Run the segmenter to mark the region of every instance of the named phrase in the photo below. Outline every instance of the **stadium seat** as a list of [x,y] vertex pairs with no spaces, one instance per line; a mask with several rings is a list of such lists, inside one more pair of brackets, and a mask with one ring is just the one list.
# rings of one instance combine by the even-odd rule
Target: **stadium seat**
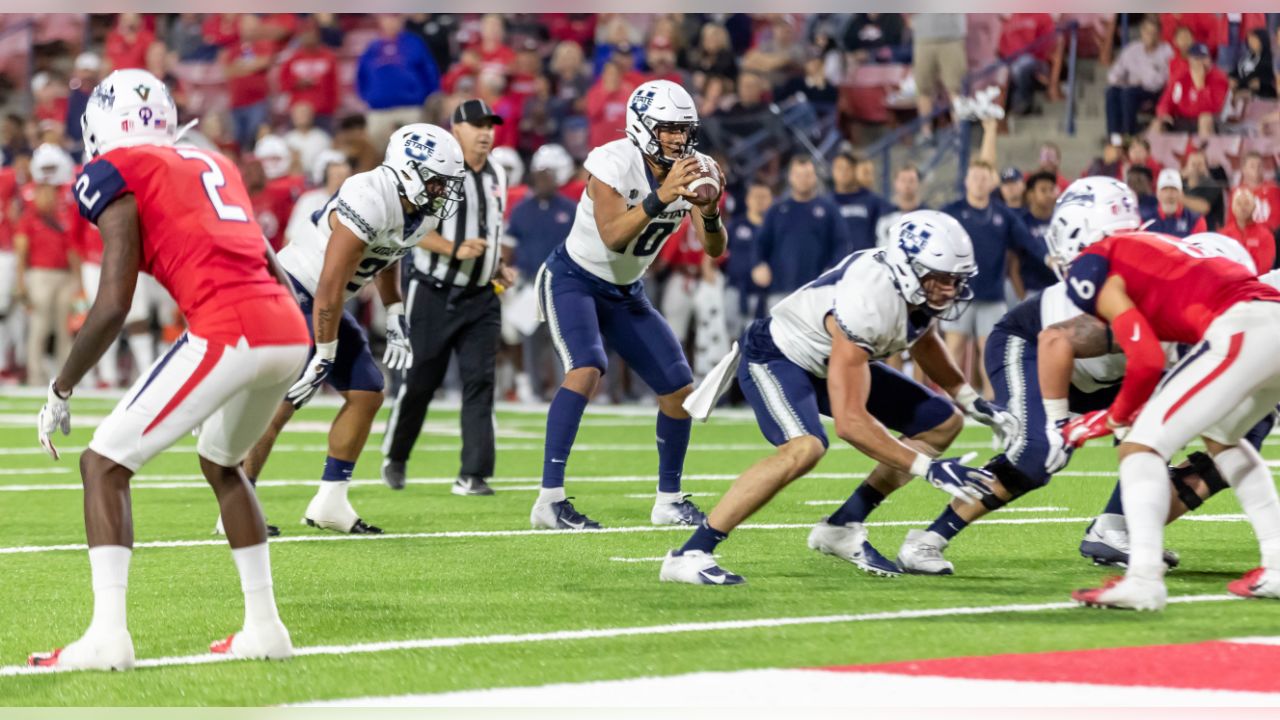
[[[1242,143],[1244,139],[1240,136],[1216,135],[1208,138],[1204,144],[1204,149],[1208,163],[1212,166],[1219,165],[1230,173],[1239,168],[1240,157],[1243,153]],[[1185,150],[1179,154],[1185,156]]]
[[1151,146],[1151,156],[1163,167],[1181,167],[1181,157],[1185,155],[1185,150],[1189,136],[1187,133],[1149,133],[1146,137]]

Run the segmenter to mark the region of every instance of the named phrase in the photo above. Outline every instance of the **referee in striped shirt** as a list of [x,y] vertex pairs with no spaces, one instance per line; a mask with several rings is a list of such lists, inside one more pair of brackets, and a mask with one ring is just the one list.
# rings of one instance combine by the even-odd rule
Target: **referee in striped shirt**
[[464,196],[455,214],[430,232],[415,250],[407,295],[414,363],[407,371],[393,405],[384,440],[383,480],[393,489],[404,488],[406,463],[422,428],[429,404],[444,379],[451,355],[456,357],[463,387],[461,418],[462,441],[461,468],[451,492],[460,495],[492,495],[487,479],[492,476],[495,462],[494,405],[495,371],[500,332],[500,303],[493,282],[510,288],[516,279],[514,269],[505,265],[501,241],[507,186],[502,167],[488,159],[494,140],[494,126],[504,122],[482,99],[471,99],[460,104],[452,116],[452,132],[463,149],[467,170],[464,182]]

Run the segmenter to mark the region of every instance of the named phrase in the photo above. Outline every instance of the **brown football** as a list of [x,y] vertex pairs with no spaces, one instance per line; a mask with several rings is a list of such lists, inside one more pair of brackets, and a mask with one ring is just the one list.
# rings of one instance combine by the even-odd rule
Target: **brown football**
[[718,199],[721,191],[721,172],[716,162],[706,155],[699,153],[694,156],[698,161],[698,176],[688,184],[688,190],[698,196],[698,203],[710,203]]

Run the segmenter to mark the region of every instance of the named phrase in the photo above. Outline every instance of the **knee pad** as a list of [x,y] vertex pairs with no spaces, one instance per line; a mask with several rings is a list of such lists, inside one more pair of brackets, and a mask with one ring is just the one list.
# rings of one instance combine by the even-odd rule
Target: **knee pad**
[[1205,452],[1195,452],[1188,456],[1189,466],[1184,468],[1170,468],[1170,480],[1179,499],[1191,512],[1203,505],[1204,499],[1200,498],[1193,488],[1188,485],[1185,478],[1192,474],[1198,475],[1205,483],[1210,497],[1228,487],[1213,460]]
[[1049,476],[1033,477],[1017,467],[1002,454],[988,462],[984,469],[993,474],[1015,499],[1031,491],[1047,485]]

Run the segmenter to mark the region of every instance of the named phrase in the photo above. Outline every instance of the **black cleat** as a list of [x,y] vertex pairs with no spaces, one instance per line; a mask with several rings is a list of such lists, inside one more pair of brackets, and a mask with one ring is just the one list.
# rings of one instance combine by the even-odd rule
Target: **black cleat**
[[484,478],[479,476],[460,476],[456,480],[451,489],[452,494],[463,496],[471,495],[474,496],[487,496],[494,495],[494,491],[488,484]]
[[385,460],[381,469],[382,478],[385,484],[392,490],[403,490],[406,484],[406,466],[405,462]]

